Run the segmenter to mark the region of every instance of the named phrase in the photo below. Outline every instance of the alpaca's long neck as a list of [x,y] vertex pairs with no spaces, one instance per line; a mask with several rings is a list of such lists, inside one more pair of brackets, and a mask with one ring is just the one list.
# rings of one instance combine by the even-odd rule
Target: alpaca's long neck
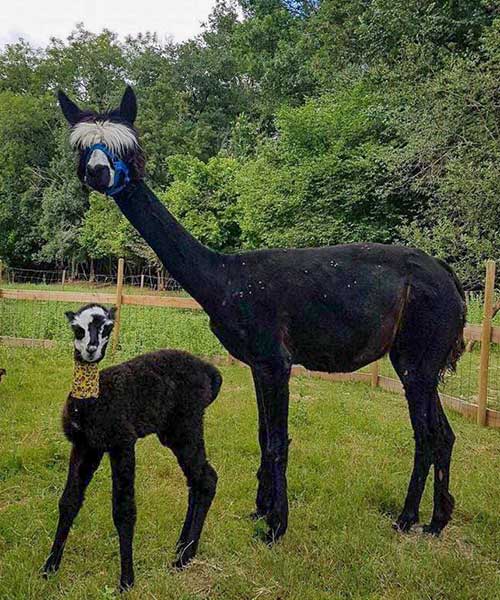
[[127,189],[115,196],[115,200],[123,213],[157,255],[167,270],[193,298],[205,308],[210,308],[222,293],[222,283],[219,279],[221,255],[207,248],[190,235],[159,200],[144,182],[140,182],[131,189]]

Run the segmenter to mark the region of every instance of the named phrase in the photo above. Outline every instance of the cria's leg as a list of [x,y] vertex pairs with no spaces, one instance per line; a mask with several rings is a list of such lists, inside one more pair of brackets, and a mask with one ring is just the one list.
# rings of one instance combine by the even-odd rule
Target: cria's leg
[[136,518],[136,509],[134,493],[135,469],[135,449],[132,445],[114,449],[110,453],[110,459],[112,471],[113,487],[113,520],[119,536],[121,565],[120,591],[125,591],[133,586],[134,581],[133,560],[133,537]]
[[59,520],[55,537],[51,551],[43,569],[44,576],[58,570],[62,557],[65,545],[71,526],[83,503],[85,491],[101,461],[103,453],[86,447],[73,446],[71,453],[67,481],[64,491],[59,502]]
[[206,517],[216,491],[217,475],[214,469],[207,461],[203,436],[202,415],[186,423],[177,423],[174,431],[173,427],[167,435],[167,444],[173,451],[185,475],[189,489],[188,507],[183,527],[177,545],[177,559],[173,566],[177,568],[183,568],[195,556]]

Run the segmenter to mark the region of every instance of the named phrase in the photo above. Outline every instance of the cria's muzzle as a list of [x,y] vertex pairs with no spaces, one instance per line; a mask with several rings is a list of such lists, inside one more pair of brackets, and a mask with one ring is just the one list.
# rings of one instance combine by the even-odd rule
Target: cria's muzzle
[[72,386],[71,391],[71,396],[77,399],[82,399],[97,398],[99,395],[99,370],[96,363],[83,363],[75,360]]
[[103,144],[98,143],[93,145],[86,150],[85,161],[85,166],[87,166],[93,151],[98,150],[102,151],[108,158],[113,166],[114,174],[113,184],[105,190],[106,195],[113,196],[124,189],[130,182],[130,175],[128,166],[119,158],[116,156]]

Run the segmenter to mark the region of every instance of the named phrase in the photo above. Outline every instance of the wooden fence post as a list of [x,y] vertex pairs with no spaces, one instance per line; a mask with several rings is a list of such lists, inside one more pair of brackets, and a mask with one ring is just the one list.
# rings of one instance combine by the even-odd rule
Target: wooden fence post
[[123,258],[120,258],[118,262],[117,284],[116,295],[116,313],[115,318],[114,331],[112,343],[112,354],[116,351],[118,345],[119,339],[120,329],[121,315],[121,311],[123,296],[124,263],[125,262]]
[[379,377],[379,361],[376,361],[372,363],[371,368],[371,387],[374,388],[378,387]]
[[144,287],[144,274],[141,274],[140,281],[140,288],[143,289]]
[[491,333],[492,327],[493,300],[494,294],[496,263],[492,260],[486,261],[486,273],[484,297],[483,320],[482,325],[479,376],[478,404],[477,411],[477,423],[480,425],[486,425],[487,397]]
[[2,283],[3,279],[3,263],[1,259],[0,261],[0,283]]
[[66,277],[66,270],[64,269],[62,273],[62,278],[61,283],[62,289],[64,289]]

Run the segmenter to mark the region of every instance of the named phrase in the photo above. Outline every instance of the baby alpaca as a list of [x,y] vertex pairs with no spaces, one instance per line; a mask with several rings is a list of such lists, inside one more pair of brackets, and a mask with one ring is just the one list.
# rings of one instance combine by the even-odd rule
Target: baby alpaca
[[114,322],[114,310],[93,303],[66,315],[74,332],[75,372],[72,389],[65,404],[62,417],[63,429],[72,446],[66,486],[59,502],[59,520],[52,549],[43,570],[45,575],[57,571],[72,523],[83,503],[85,491],[105,452],[109,453],[112,472],[113,518],[119,537],[121,564],[120,590],[127,590],[134,582],[132,546],[136,512],[134,497],[135,459],[135,444],[138,439],[153,433],[157,435],[161,443],[173,451],[186,477],[189,490],[188,509],[177,547],[176,567],[183,568],[195,554],[206,516],[215,494],[217,478],[216,472],[207,461],[204,442],[203,417],[205,409],[216,398],[223,380],[215,367],[185,352],[174,350],[163,350],[142,355],[121,364],[107,368],[99,373],[97,364],[104,356]]

